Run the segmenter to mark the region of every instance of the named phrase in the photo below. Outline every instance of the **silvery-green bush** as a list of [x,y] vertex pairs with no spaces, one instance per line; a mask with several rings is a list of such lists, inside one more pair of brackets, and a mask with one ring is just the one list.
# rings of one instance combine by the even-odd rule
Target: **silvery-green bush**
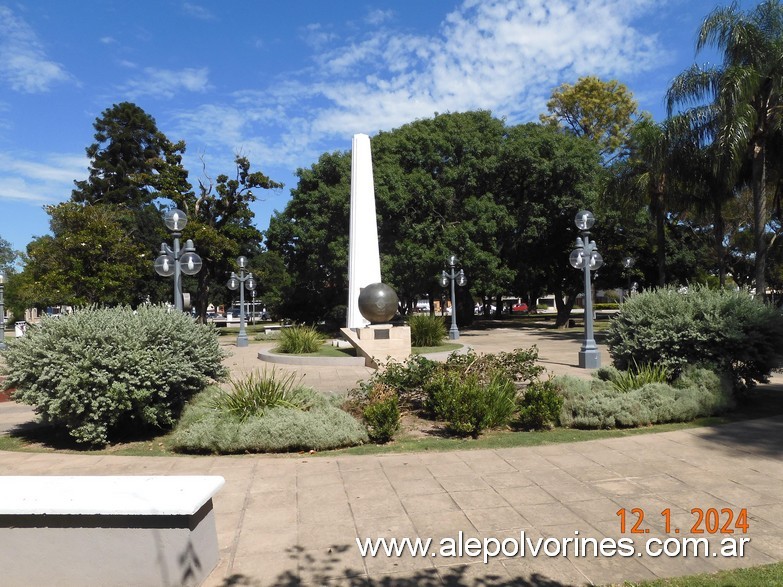
[[294,390],[296,404],[307,405],[306,409],[278,406],[264,410],[263,414],[243,418],[235,412],[218,407],[215,400],[221,391],[215,387],[210,387],[196,397],[186,408],[181,419],[171,437],[173,447],[181,452],[215,453],[280,452],[306,450],[325,450],[368,443],[367,429],[356,419],[337,405],[344,400],[340,397],[327,397],[305,388],[298,388]]
[[607,335],[609,350],[616,368],[627,369],[635,364],[658,365],[668,369],[674,377],[688,365],[708,365],[729,374],[737,391],[753,388],[756,382],[766,382],[772,370],[783,366],[783,315],[780,310],[760,302],[744,291],[714,290],[701,286],[692,286],[685,294],[672,287],[643,292],[630,297],[623,303],[619,315],[613,320]]
[[707,369],[689,367],[671,384],[654,382],[635,389],[621,390],[609,381],[596,377],[591,380],[581,379],[570,376],[557,377],[553,381],[563,398],[559,419],[561,426],[576,428],[610,428],[633,427],[672,422],[684,422],[722,412],[733,406],[732,386],[728,380]]
[[115,439],[154,428],[167,429],[174,425],[186,400],[205,387],[211,379],[221,379],[227,374],[221,363],[223,356],[213,327],[196,323],[189,315],[158,306],[141,306],[135,311],[128,307],[106,308],[91,307],[55,318],[44,318],[40,324],[30,327],[24,336],[11,342],[4,353],[7,365],[7,387],[16,388],[14,400],[33,406],[44,422],[64,430],[79,443],[101,446]]

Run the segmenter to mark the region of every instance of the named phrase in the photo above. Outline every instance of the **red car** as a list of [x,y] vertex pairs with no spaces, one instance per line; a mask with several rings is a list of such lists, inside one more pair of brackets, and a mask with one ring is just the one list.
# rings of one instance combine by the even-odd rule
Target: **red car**
[[528,312],[529,309],[527,304],[525,303],[521,303],[519,304],[515,304],[512,308],[512,312],[516,312],[523,313]]

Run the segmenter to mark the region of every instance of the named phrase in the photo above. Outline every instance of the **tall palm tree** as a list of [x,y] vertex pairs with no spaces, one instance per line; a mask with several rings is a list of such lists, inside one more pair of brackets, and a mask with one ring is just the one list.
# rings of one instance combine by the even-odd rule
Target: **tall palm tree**
[[753,197],[754,280],[758,297],[763,297],[766,289],[765,272],[767,252],[766,227],[769,221],[766,193],[766,179],[768,144],[772,136],[780,131],[783,112],[783,8],[778,0],[766,0],[748,12],[740,11],[736,2],[727,7],[718,7],[706,17],[698,32],[697,53],[710,46],[722,51],[723,61],[722,66],[709,68],[692,68],[679,76],[672,84],[667,97],[670,111],[675,105],[712,103],[719,112],[720,125],[716,134],[719,149],[734,171],[738,170],[749,157],[751,162],[751,185]]

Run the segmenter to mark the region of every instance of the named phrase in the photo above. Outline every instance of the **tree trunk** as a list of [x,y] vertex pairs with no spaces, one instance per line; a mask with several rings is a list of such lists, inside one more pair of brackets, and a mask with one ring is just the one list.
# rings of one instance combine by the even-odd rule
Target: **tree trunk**
[[557,311],[556,321],[555,325],[559,330],[567,327],[576,298],[576,296],[564,296],[562,289],[557,289],[554,293],[555,303]]
[[496,296],[496,305],[495,316],[498,320],[502,318],[502,295],[500,294]]
[[206,267],[202,266],[202,270],[198,273],[198,289],[194,297],[194,301],[193,305],[196,309],[198,321],[203,324],[206,324],[206,317],[208,304],[209,290],[209,283],[211,276],[209,271]]
[[754,280],[756,291],[756,297],[763,300],[766,294],[766,282],[765,275],[767,251],[767,245],[765,232],[767,221],[767,208],[765,187],[766,175],[766,151],[764,139],[758,137],[753,147],[752,177],[753,205],[753,230],[755,254],[754,273]]
[[715,244],[718,267],[719,286],[722,288],[725,287],[726,275],[726,257],[724,240],[725,238],[725,222],[722,213],[722,204],[718,201],[715,206],[714,219]]
[[663,192],[660,189],[655,196],[655,207],[654,207],[656,227],[657,255],[658,277],[658,284],[661,288],[666,285],[666,261],[665,248],[666,244],[665,235],[665,213]]

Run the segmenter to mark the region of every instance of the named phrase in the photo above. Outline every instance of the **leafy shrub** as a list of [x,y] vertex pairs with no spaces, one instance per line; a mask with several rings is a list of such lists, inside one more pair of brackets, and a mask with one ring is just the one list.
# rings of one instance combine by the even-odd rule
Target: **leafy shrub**
[[564,399],[559,418],[561,426],[579,428],[600,428],[633,427],[660,423],[685,421],[722,412],[733,405],[731,384],[706,368],[686,368],[679,378],[671,384],[661,383],[649,383],[639,388],[622,392],[610,382],[597,378],[585,380],[563,375],[553,380]]
[[417,405],[423,403],[423,388],[425,384],[439,368],[439,364],[420,355],[413,355],[403,362],[390,362],[374,373],[371,378],[361,383],[358,389],[354,395],[362,402],[366,401],[372,389],[378,385],[388,386],[396,391],[399,399],[411,405]]
[[303,400],[301,394],[297,394],[296,377],[295,372],[285,376],[278,376],[274,369],[270,372],[265,370],[261,373],[256,370],[243,379],[231,381],[232,391],[221,390],[214,396],[214,407],[218,410],[225,411],[233,414],[241,420],[245,420],[252,416],[262,416],[265,409],[279,406],[297,409],[305,409],[308,405]]
[[136,312],[129,307],[107,308],[88,308],[55,318],[44,318],[40,325],[29,327],[25,336],[12,342],[4,352],[8,372],[7,387],[16,387],[15,400],[34,406],[44,422],[64,430],[78,442],[90,445],[104,445],[121,435],[138,433],[148,428],[169,428],[175,423],[186,400],[206,386],[210,378],[221,379],[226,373],[221,363],[223,356],[213,327],[199,324],[187,315],[158,306],[140,306]]
[[314,353],[318,351],[323,343],[324,337],[314,327],[303,325],[298,325],[281,329],[278,346],[274,350],[281,353],[297,354]]
[[447,422],[450,430],[460,435],[470,435],[475,438],[485,429],[500,426],[508,423],[516,410],[516,391],[513,381],[501,373],[496,373],[486,385],[482,383],[478,375],[472,374],[464,376],[457,372],[444,371],[424,386],[428,396],[428,407],[436,418]]
[[627,369],[635,359],[642,364],[658,364],[667,368],[676,377],[687,365],[710,365],[729,374],[737,391],[750,389],[758,382],[766,382],[772,370],[783,365],[783,316],[780,311],[759,301],[742,291],[712,290],[702,286],[694,286],[685,295],[670,287],[637,294],[627,299],[608,331],[607,340],[614,363],[619,369]]
[[550,428],[558,424],[560,412],[563,405],[563,398],[558,391],[557,386],[549,379],[548,381],[537,381],[530,384],[526,389],[520,405],[520,423],[529,428],[539,429]]
[[436,316],[427,314],[411,315],[408,324],[411,329],[411,344],[415,347],[432,347],[439,346],[446,337],[448,333],[443,318]]
[[511,352],[492,353],[479,355],[472,349],[463,354],[452,353],[442,366],[445,371],[454,371],[464,374],[476,373],[482,381],[488,381],[499,371],[512,380],[520,383],[531,382],[537,379],[545,368],[535,363],[538,359],[538,348],[534,346],[528,349],[516,349]]
[[175,450],[186,452],[225,454],[233,453],[325,450],[367,443],[368,437],[366,429],[358,420],[338,407],[343,398],[323,396],[305,388],[296,388],[297,402],[310,406],[305,410],[279,406],[266,409],[262,416],[251,416],[243,420],[233,412],[215,409],[215,397],[220,391],[215,387],[210,387],[191,402],[184,411],[180,422],[172,435],[172,443]]
[[369,437],[373,442],[384,443],[392,439],[400,424],[400,416],[398,396],[394,389],[380,383],[374,387],[369,394],[367,402],[363,409],[363,416],[368,428]]
[[598,303],[594,304],[593,308],[595,311],[610,310],[616,310],[620,308],[620,304],[616,302],[611,302],[607,303]]

